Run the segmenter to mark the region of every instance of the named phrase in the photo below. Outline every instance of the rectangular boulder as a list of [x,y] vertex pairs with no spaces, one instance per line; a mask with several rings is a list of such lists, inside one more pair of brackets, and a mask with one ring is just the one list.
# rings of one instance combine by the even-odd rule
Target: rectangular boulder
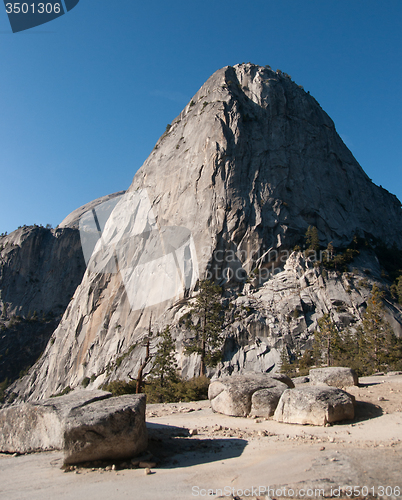
[[25,403],[0,410],[0,452],[25,453],[40,451],[64,450],[65,463],[72,464],[86,461],[124,459],[130,458],[144,451],[147,447],[147,433],[145,419],[146,396],[142,394],[113,397],[109,392],[78,390],[66,395],[35,402]]
[[128,459],[146,450],[148,441],[145,419],[146,396],[142,394],[136,395],[125,395],[95,402],[85,407],[77,408],[70,413],[64,427],[64,463],[69,464],[99,460],[119,460]]

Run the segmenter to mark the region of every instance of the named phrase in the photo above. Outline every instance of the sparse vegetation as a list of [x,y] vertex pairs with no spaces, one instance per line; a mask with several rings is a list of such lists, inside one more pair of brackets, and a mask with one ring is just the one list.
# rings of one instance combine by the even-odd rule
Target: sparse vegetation
[[82,380],[81,385],[85,388],[89,385],[90,381],[90,378],[88,377],[86,377]]
[[54,394],[50,396],[51,398],[56,397],[62,396],[67,394],[72,391],[71,387],[70,386],[66,386],[61,392]]
[[[144,392],[147,396],[147,403],[173,402],[202,400],[207,399],[208,393],[209,379],[206,377],[197,377],[187,380],[178,377],[176,380],[168,380],[161,388],[160,381],[156,378],[145,382],[144,388]],[[136,381],[134,380],[128,382],[121,380],[116,380],[102,386],[102,389],[110,392],[115,396],[119,396],[125,394],[136,394]]]
[[317,228],[314,226],[309,226],[307,230],[305,235],[306,243],[307,250],[315,252],[319,250],[320,246],[318,232]]
[[291,354],[287,351],[282,353],[282,365],[291,376],[307,374],[310,366],[347,366],[353,368],[359,376],[374,374],[377,371],[402,369],[402,339],[397,338],[390,325],[384,317],[384,292],[374,285],[363,316],[361,325],[355,328],[349,328],[339,329],[327,313],[318,321],[319,329],[315,334],[314,342],[312,348],[307,350],[302,354]]

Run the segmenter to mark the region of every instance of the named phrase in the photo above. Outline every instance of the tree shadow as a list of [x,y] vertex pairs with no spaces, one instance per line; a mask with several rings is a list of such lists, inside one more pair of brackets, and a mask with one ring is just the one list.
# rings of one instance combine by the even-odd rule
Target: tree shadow
[[147,423],[148,433],[148,449],[157,463],[157,467],[166,469],[190,466],[238,457],[242,454],[247,443],[246,439],[232,438],[220,438],[216,439],[208,438],[202,438],[200,435],[192,437],[187,429],[163,424],[153,424]]

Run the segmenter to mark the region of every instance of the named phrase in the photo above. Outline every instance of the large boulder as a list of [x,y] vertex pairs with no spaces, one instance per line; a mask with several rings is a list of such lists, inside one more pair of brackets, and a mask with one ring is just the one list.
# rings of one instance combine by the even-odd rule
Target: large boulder
[[95,402],[85,407],[76,408],[70,413],[64,429],[64,462],[70,464],[103,459],[114,460],[128,459],[144,451],[147,447],[147,432],[145,420],[146,399],[145,395],[125,395],[119,397],[115,397],[102,401]]
[[340,388],[345,387],[354,386],[358,386],[358,378],[356,373],[353,369],[345,367],[328,367],[322,368],[310,369],[309,374],[309,379],[310,383],[314,385],[323,383],[332,386]]
[[66,395],[30,403],[25,403],[0,410],[0,452],[23,453],[65,449],[65,459],[66,463],[100,459],[128,458],[145,450],[147,443],[147,434],[145,424],[145,395],[132,395],[112,398],[110,393],[103,391],[91,391],[79,390]]
[[324,425],[327,423],[331,423],[344,420],[349,420],[354,418],[354,397],[342,390],[337,388],[323,385],[318,386],[306,386],[284,391],[280,399],[274,414],[274,419],[280,422],[298,424]]
[[208,394],[212,409],[215,412],[221,413],[232,416],[246,416],[250,414],[259,415],[269,415],[273,413],[280,396],[285,390],[294,385],[290,378],[281,374],[263,374],[254,373],[227,377],[224,377],[211,383],[209,387]]
[[269,417],[273,415],[279,402],[280,398],[284,391],[288,388],[286,384],[273,379],[271,387],[258,390],[252,394],[251,401],[251,408],[250,415],[260,417]]
[[111,393],[103,391],[86,391],[82,390],[72,392],[66,395],[35,402],[16,405],[0,410],[0,452],[25,453],[58,449],[63,449],[64,436],[64,423],[70,412],[76,408],[85,407],[96,401],[111,397]]

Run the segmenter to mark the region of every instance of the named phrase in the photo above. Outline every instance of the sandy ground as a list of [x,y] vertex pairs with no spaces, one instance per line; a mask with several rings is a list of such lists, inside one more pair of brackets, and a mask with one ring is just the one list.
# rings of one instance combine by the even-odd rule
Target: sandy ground
[[[213,413],[207,401],[187,403],[148,405],[149,453],[142,458],[157,463],[148,476],[142,468],[133,469],[131,464],[116,464],[116,470],[105,470],[103,463],[101,468],[81,468],[68,472],[61,470],[63,459],[61,451],[18,456],[0,455],[0,499],[86,499],[107,500],[124,498],[143,500],[209,498],[237,496],[241,498],[266,498],[267,489],[271,498],[318,498],[324,496],[339,497],[337,487],[344,489],[339,498],[355,498],[361,494],[387,498],[402,498],[402,375],[360,378],[360,387],[347,388],[349,392],[355,395],[357,403],[355,420],[327,427],[291,425],[263,419],[235,418]],[[197,429],[197,435],[189,434],[191,429]]]

